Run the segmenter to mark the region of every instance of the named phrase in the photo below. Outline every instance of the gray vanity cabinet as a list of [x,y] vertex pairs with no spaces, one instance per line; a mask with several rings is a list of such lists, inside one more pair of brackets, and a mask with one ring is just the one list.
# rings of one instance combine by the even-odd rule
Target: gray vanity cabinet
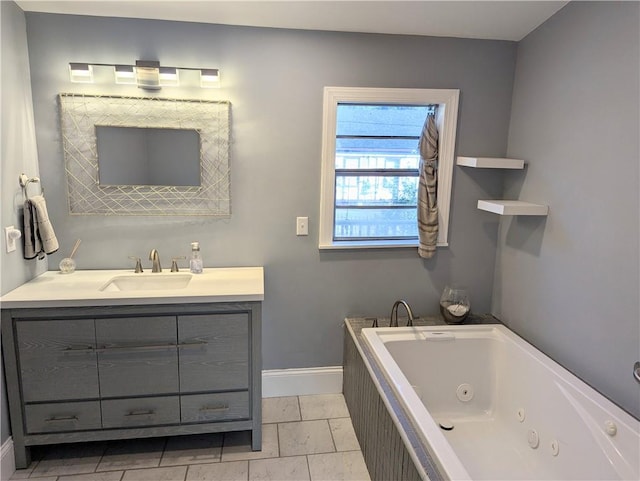
[[56,443],[251,430],[253,450],[261,449],[261,304],[257,302],[231,302],[225,303],[123,306],[2,309],[2,343],[16,464],[21,469],[29,464],[29,446]]

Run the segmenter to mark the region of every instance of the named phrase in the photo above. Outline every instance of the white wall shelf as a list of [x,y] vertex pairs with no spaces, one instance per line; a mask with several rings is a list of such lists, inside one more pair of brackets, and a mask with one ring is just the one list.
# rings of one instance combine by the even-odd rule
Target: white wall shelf
[[524,169],[524,160],[505,158],[481,157],[471,157],[457,156],[457,165],[475,168],[488,168],[511,169]]
[[[537,204],[516,200],[478,200],[477,208],[486,211],[505,216],[510,215],[527,215],[544,216],[548,215],[548,205]],[[457,165],[474,168],[513,169],[524,169],[525,160],[506,158],[482,157],[472,157],[458,156],[456,161]]]
[[548,206],[546,205],[538,204],[515,200],[478,200],[477,208],[486,211],[502,215],[527,215],[544,216],[548,215]]

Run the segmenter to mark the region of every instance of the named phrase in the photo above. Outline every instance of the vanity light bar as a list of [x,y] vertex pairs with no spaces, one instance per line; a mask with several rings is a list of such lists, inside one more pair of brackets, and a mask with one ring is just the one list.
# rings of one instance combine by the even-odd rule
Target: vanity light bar
[[201,87],[204,88],[220,88],[220,75],[218,69],[200,69],[200,73]]
[[118,84],[137,84],[136,78],[134,66],[127,65],[114,65],[115,83]]
[[136,60],[136,65],[123,65],[76,63],[69,63],[71,83],[93,83],[94,79],[93,72],[93,67],[113,67],[115,84],[131,85],[135,84],[144,89],[155,90],[165,86],[180,86],[179,70],[185,70],[198,71],[200,75],[200,87],[205,88],[220,88],[220,71],[216,69],[180,67],[164,67],[157,61]]
[[179,86],[179,78],[178,69],[173,67],[160,67],[159,72],[159,82],[161,86]]
[[70,78],[71,82],[78,83],[93,83],[93,69],[92,65],[84,63],[69,63]]

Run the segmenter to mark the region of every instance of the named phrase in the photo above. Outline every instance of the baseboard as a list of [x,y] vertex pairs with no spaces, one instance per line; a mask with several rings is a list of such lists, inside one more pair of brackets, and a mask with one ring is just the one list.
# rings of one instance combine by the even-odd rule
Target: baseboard
[[342,366],[331,366],[329,367],[290,369],[266,370],[262,372],[262,396],[266,398],[273,397],[322,394],[333,394],[342,392],[342,376],[343,378]]
[[13,442],[10,436],[2,445],[0,449],[0,481],[8,481],[13,475],[15,471],[15,463]]

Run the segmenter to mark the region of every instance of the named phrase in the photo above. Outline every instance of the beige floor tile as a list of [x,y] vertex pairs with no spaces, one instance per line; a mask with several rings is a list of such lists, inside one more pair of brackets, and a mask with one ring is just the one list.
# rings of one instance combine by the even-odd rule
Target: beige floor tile
[[220,461],[221,456],[223,435],[216,432],[216,434],[209,434],[169,437],[159,466],[169,466],[206,463],[211,463]]
[[122,481],[184,481],[187,470],[187,466],[175,466],[173,467],[167,467],[143,469],[129,470],[125,472]]
[[[56,476],[46,476],[44,477],[37,477],[29,478],[28,479],[32,479],[38,481],[57,481],[59,478]],[[15,479],[13,476],[9,479],[12,481]],[[27,478],[16,478],[18,479],[27,479]]]
[[250,431],[225,433],[224,438],[221,461],[233,461],[279,457],[277,428],[277,424],[268,424],[262,426],[262,451],[252,451],[251,444],[251,435]]
[[[68,476],[62,476],[58,478],[58,481],[120,481],[123,475],[123,471],[108,471],[110,472],[95,473],[74,475]],[[41,480],[42,479],[34,478],[33,479]]]
[[36,466],[29,477],[59,476],[66,475],[90,473],[94,472],[105,450],[105,445],[101,443],[79,443],[77,444],[62,444],[54,446],[46,452],[43,458]]
[[262,407],[263,423],[273,423],[293,421],[300,421],[301,419],[300,410],[297,396],[292,396],[290,397],[266,398],[262,400]]
[[158,467],[162,455],[165,442],[165,438],[146,438],[144,439],[126,440],[110,443],[96,470],[101,471],[136,469],[144,468]]
[[360,450],[360,448],[352,423],[350,418],[340,418],[336,419],[329,419],[329,424],[335,445],[337,451],[349,451]]
[[[37,481],[57,481],[59,478],[56,476],[46,476],[44,477],[40,477],[28,478],[29,479],[33,479]],[[10,481],[12,481],[16,479],[20,479],[20,480],[24,479],[28,479],[26,478],[14,478],[13,475],[10,479]]]
[[357,451],[312,455],[308,456],[309,470],[312,481],[370,481],[370,477],[363,458],[361,452]]
[[322,453],[335,452],[335,448],[327,420],[315,420],[311,421],[306,421],[278,424],[278,436],[281,456],[290,456]]
[[325,394],[323,395],[301,396],[299,398],[302,419],[307,420],[350,417],[343,395],[341,394]]
[[235,461],[233,462],[224,462],[212,464],[195,465],[189,466],[187,474],[186,481],[247,481],[249,469],[249,461]]
[[249,462],[249,481],[304,481],[309,480],[309,471],[307,461],[305,456],[297,456],[284,458],[257,460],[253,460]]
[[39,461],[33,461],[27,468],[23,469],[17,469],[14,473],[10,479],[10,481],[19,480],[25,479],[28,478],[37,465]]

